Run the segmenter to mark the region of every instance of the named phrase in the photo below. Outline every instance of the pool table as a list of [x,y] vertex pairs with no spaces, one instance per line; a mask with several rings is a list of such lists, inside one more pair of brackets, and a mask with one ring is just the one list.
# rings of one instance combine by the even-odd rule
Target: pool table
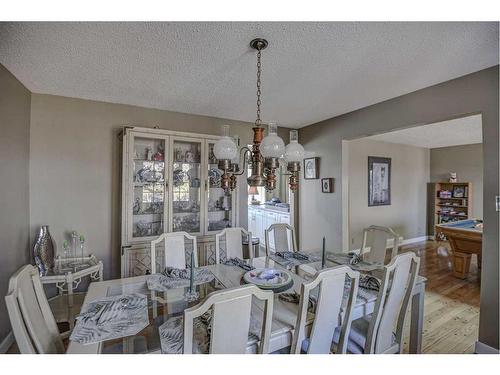
[[453,253],[453,271],[455,277],[463,279],[467,278],[469,272],[472,254],[476,254],[478,262],[478,268],[482,267],[481,266],[482,236],[483,226],[482,220],[476,219],[469,219],[439,224],[435,225],[436,240],[448,239]]

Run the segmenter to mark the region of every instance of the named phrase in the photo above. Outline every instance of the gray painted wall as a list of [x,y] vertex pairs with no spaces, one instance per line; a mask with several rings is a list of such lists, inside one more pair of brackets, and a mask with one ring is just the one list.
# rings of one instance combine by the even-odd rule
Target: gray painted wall
[[[415,238],[426,235],[426,187],[429,180],[429,159],[430,153],[429,149],[405,145],[365,139],[361,139],[348,142],[349,192],[350,249],[357,249],[361,247],[363,229],[374,224],[390,227],[405,239]],[[368,207],[368,156],[386,157],[391,158],[391,205]]]
[[438,148],[432,149],[430,153],[430,166],[431,182],[437,182],[448,181],[450,172],[456,172],[460,182],[472,182],[472,215],[476,218],[483,218],[483,144],[473,144],[468,145]]
[[[414,126],[433,123],[468,114],[481,113],[483,122],[484,156],[483,174],[484,220],[480,329],[479,340],[485,344],[495,348],[499,347],[498,333],[499,329],[498,301],[499,293],[499,223],[494,204],[495,197],[499,191],[499,111],[498,66],[484,70],[386,101],[303,128],[299,132],[300,140],[307,150],[314,151],[321,159],[321,177],[336,177],[336,187],[342,186],[342,141]],[[342,193],[338,190],[332,194],[319,194],[315,180],[302,180],[299,191],[300,227],[300,241],[303,248],[314,248],[321,237],[328,234],[331,247],[342,248]]]
[[29,155],[30,93],[13,75],[0,64],[0,208],[0,344],[10,330],[10,325],[4,300],[8,287],[8,281],[10,277],[16,270],[29,261]]
[[[150,127],[157,126],[162,129],[220,135],[221,124],[231,124],[231,134],[239,136],[241,145],[251,143],[253,138],[252,124],[207,117],[132,106],[38,94],[33,94],[31,109],[31,135],[30,139],[31,155],[30,175],[31,181],[30,231],[32,240],[41,224],[49,224],[57,246],[61,247],[66,231],[76,230],[86,236],[89,249],[104,261],[105,277],[119,277],[120,269],[121,159],[121,143],[117,136],[123,125]],[[240,225],[247,227],[247,183],[239,183],[240,201]],[[280,128],[280,135],[288,142],[288,129]]]

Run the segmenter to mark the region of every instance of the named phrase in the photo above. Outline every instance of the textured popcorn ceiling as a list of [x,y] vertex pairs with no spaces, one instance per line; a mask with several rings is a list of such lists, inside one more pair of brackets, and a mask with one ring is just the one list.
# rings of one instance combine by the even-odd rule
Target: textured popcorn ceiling
[[368,139],[389,142],[433,149],[434,148],[473,144],[482,143],[482,124],[481,115],[474,115],[426,125],[409,128],[372,136],[365,138]]
[[255,54],[247,45],[253,37],[266,37],[271,44],[263,53],[263,98],[262,115],[264,121],[274,120],[285,126],[300,127],[498,64],[498,23],[352,23],[203,23],[197,22],[175,23],[0,23],[0,61],[29,89],[34,92],[127,104],[248,121],[255,121]]

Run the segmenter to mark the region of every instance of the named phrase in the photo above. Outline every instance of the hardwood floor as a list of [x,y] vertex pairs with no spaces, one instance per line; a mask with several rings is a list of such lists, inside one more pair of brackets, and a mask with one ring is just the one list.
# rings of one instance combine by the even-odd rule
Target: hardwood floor
[[[428,279],[427,283],[424,310],[424,327],[422,349],[422,353],[438,353],[442,354],[461,353],[473,353],[475,342],[478,336],[480,289],[480,279],[477,266],[477,258],[473,257],[469,277],[464,280],[453,277],[450,249],[447,242],[426,241],[421,243],[403,246],[399,252],[414,251],[421,259],[420,274]],[[408,353],[408,338],[405,338],[405,352]]]

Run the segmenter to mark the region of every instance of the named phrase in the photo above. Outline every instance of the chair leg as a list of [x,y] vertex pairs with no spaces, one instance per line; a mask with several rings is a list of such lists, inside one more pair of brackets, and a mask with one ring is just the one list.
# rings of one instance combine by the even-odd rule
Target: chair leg
[[469,272],[471,260],[471,255],[472,254],[455,252],[454,254],[453,263],[453,272],[455,277],[463,279],[467,278],[467,276]]

